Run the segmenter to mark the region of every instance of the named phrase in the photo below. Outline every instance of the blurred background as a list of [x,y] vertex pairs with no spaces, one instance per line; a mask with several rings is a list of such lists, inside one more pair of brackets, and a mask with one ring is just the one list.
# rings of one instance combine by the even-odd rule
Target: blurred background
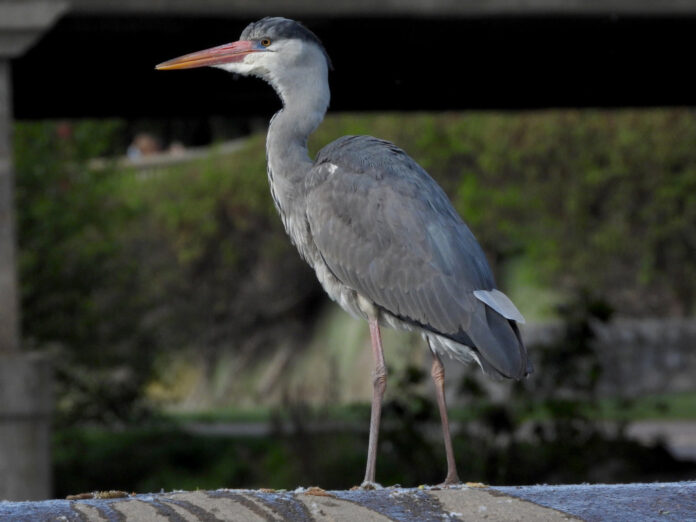
[[[691,73],[696,32],[696,2],[609,0],[572,5],[548,0],[457,2],[269,1],[258,3],[210,0],[114,1],[0,1],[0,335],[0,498],[43,498],[104,489],[135,491],[230,487],[351,487],[361,480],[367,447],[372,364],[367,327],[332,305],[285,236],[271,199],[265,174],[264,131],[280,102],[267,84],[213,70],[154,72],[155,64],[184,53],[235,40],[247,23],[269,14],[300,19],[322,39],[333,61],[331,112],[309,143],[311,153],[344,134],[372,134],[400,145],[441,184],[483,245],[500,285],[528,319],[523,332],[537,372],[521,383],[487,381],[478,369],[445,361],[455,449],[462,480],[501,484],[656,481],[692,478],[696,475],[696,79]],[[421,340],[402,333],[384,332],[389,377],[377,469],[378,482],[408,486],[440,482],[445,476],[444,451],[429,373],[430,357]]]

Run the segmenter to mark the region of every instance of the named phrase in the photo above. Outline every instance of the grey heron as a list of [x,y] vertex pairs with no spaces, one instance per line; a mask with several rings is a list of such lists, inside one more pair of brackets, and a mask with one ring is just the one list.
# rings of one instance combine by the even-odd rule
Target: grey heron
[[421,333],[433,355],[432,372],[444,435],[447,463],[446,485],[459,483],[449,428],[444,389],[444,368],[440,357],[445,354],[463,362],[476,361],[488,376],[520,379],[532,371],[517,325],[525,320],[510,299],[497,288],[482,248],[436,182],[416,162],[394,144],[369,136],[345,136],[325,146],[312,161],[307,152],[307,139],[324,118],[330,99],[328,76],[331,61],[318,36],[296,21],[278,17],[266,17],[245,27],[239,41],[181,56],[158,65],[157,70],[182,69],[210,66],[238,74],[258,77],[271,84],[282,101],[282,109],[272,117],[266,138],[267,171],[272,197],[289,238],[312,269],[328,295],[350,314],[368,321],[374,362],[372,403],[366,472],[363,485],[374,484],[381,406],[387,379],[380,332],[381,325]]

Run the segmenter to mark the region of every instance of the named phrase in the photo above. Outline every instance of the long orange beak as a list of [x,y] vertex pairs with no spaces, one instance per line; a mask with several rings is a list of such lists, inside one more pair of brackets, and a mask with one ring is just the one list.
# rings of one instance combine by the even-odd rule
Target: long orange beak
[[240,40],[235,42],[184,55],[165,62],[161,63],[156,66],[157,70],[187,69],[242,61],[246,55],[263,50],[263,48],[257,49],[253,41]]

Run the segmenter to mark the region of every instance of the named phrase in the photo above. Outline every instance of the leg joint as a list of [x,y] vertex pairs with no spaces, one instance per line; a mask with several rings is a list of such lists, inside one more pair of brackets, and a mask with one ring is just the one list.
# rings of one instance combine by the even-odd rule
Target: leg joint
[[378,365],[375,369],[373,376],[373,387],[383,393],[386,388],[387,378],[387,373],[385,365]]
[[437,356],[434,356],[433,363],[431,369],[431,375],[434,381],[439,383],[444,382],[445,376],[445,370],[443,364]]

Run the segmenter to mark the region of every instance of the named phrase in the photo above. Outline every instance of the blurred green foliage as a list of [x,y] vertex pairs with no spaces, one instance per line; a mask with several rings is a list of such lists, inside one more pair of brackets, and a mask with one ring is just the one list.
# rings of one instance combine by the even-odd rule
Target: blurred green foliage
[[353,115],[330,118],[312,140],[316,147],[344,133],[369,133],[394,141],[411,155],[442,184],[487,251],[492,262],[497,263],[521,255],[526,259],[528,275],[536,282],[568,291],[589,287],[622,314],[645,314],[664,315],[693,313],[696,292],[696,188],[696,113],[690,109],[662,109],[658,110],[622,110],[544,111],[509,114],[473,113],[385,115]]
[[29,346],[53,352],[58,376],[58,423],[71,424],[78,420],[111,423],[128,421],[148,413],[143,390],[165,365],[156,363],[187,350],[210,357],[209,371],[214,372],[215,352],[232,347],[261,354],[276,347],[273,341],[289,323],[303,322],[319,294],[318,283],[285,238],[268,193],[262,137],[257,136],[232,157],[217,155],[165,169],[143,170],[91,163],[90,159],[112,151],[113,143],[121,140],[122,123],[85,121],[65,123],[19,123],[15,129],[19,255],[24,342]]
[[[161,169],[126,169],[121,175],[121,197],[128,206],[137,210],[139,217],[123,238],[129,257],[138,260],[140,281],[135,289],[149,306],[145,320],[149,329],[155,333],[156,344],[150,348],[158,354],[159,363],[185,352],[189,357],[205,359],[209,378],[214,379],[218,356],[224,351],[233,351],[243,358],[257,360],[275,349],[283,336],[296,337],[298,344],[305,339],[294,331],[306,322],[322,293],[311,271],[287,240],[272,203],[265,174],[264,141],[262,136],[253,136],[236,153],[229,155],[216,154],[214,146],[208,157]],[[166,371],[168,364],[157,364],[154,369],[155,373]],[[155,378],[164,381],[168,376],[155,374]]]
[[[605,304],[585,294],[577,297],[560,312],[564,320],[564,334],[553,344],[536,347],[534,351],[546,372],[524,385],[518,384],[510,399],[490,400],[476,379],[465,379],[461,394],[477,408],[466,421],[453,423],[453,441],[461,479],[503,485],[542,483],[621,482],[689,479],[696,469],[696,463],[676,460],[661,443],[645,445],[626,437],[625,424],[598,423],[600,408],[595,389],[601,370],[593,343],[591,321],[606,321],[610,314]],[[272,432],[256,435],[204,435],[192,430],[190,422],[151,425],[114,433],[102,428],[66,429],[56,437],[56,482],[59,496],[97,489],[121,489],[141,491],[226,487],[239,488],[287,488],[315,485],[332,489],[347,489],[357,484],[362,476],[367,444],[368,408],[357,409],[344,418],[352,422],[332,425],[331,411],[313,410],[302,404],[283,404],[274,415]],[[391,374],[383,412],[376,479],[384,485],[400,484],[407,487],[439,483],[445,476],[445,459],[435,401],[419,384],[428,377],[419,369],[408,367]]]
[[102,154],[118,129],[118,125],[109,122],[101,124],[86,123],[78,126],[78,131],[62,137],[54,124],[18,124],[15,134],[15,163],[18,177],[16,197],[21,256],[20,263],[25,330],[39,342],[62,339],[72,344],[90,344],[96,334],[98,313],[96,309],[94,290],[106,283],[105,277],[110,274],[103,267],[118,255],[117,233],[123,225],[124,214],[121,210],[118,192],[119,181],[112,171],[105,170],[97,176],[90,175],[80,163],[84,159]]
[[[256,360],[276,347],[280,339],[295,338],[299,347],[322,294],[312,274],[288,242],[273,208],[266,181],[263,136],[253,136],[237,153],[219,154],[163,168],[89,167],[88,159],[113,152],[115,143],[122,143],[122,122],[72,122],[71,124],[21,123],[14,129],[24,337],[30,346],[55,349],[61,377],[60,408],[66,419],[124,420],[138,410],[145,385],[165,366],[154,363],[181,351],[209,358],[212,377],[217,352],[232,349]],[[370,133],[396,142],[438,179],[484,246],[504,287],[533,286],[532,301],[549,289],[567,296],[584,287],[623,314],[687,314],[693,311],[696,288],[696,147],[696,113],[688,108],[663,110],[545,111],[508,114],[475,113],[344,115],[330,116],[309,142],[312,152],[343,134]]]
[[87,122],[74,123],[17,123],[14,136],[17,179],[16,201],[18,226],[23,338],[27,345],[53,351],[58,382],[58,401],[61,421],[86,420],[112,421],[133,415],[139,408],[142,383],[149,377],[152,355],[146,348],[150,345],[147,333],[140,327],[139,318],[143,311],[138,294],[132,290],[138,275],[136,262],[124,255],[123,231],[137,216],[123,203],[120,174],[110,167],[95,173],[86,168],[86,160],[110,152],[123,126],[117,121]]

